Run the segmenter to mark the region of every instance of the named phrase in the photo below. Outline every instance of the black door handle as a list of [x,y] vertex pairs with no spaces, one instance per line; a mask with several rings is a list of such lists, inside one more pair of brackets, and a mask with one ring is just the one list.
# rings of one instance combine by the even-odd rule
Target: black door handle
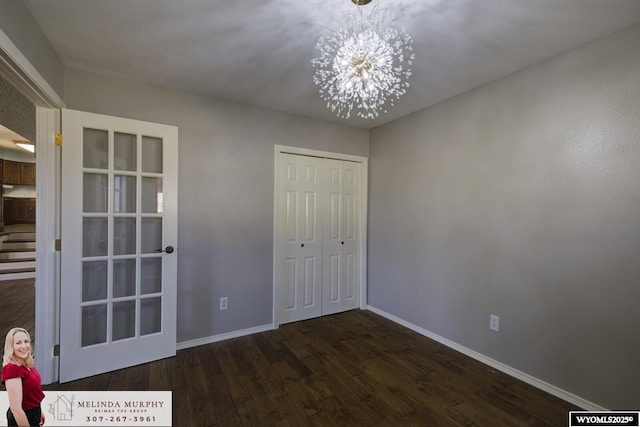
[[174,247],[172,246],[167,246],[164,250],[160,249],[156,249],[156,252],[167,252],[165,253],[170,254],[174,252]]

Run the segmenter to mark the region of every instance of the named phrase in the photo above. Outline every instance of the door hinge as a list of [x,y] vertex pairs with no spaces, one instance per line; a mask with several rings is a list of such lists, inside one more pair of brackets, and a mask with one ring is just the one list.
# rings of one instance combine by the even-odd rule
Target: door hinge
[[56,239],[54,242],[54,250],[57,251],[61,251],[61,239]]
[[57,133],[56,135],[55,133],[55,145],[59,147],[63,146],[62,145],[62,134]]
[[53,356],[59,356],[60,354],[60,346],[59,344],[55,344],[53,348]]

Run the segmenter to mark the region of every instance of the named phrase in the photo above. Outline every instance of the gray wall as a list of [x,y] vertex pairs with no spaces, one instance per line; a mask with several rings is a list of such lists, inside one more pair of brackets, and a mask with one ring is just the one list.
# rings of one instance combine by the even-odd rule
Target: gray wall
[[[275,144],[287,145],[364,156],[368,156],[368,132],[363,130],[266,110],[132,81],[114,79],[72,69],[65,71],[65,98],[68,108],[179,126],[179,177],[178,342],[185,341],[272,323],[273,195],[273,164]],[[222,312],[217,309],[220,296],[229,296],[229,310]]]
[[0,0],[0,27],[13,43],[42,76],[57,94],[63,94],[63,80],[64,66],[41,29],[31,14],[26,8],[23,1],[13,0]]
[[0,124],[27,139],[35,143],[36,129],[36,125],[35,106],[23,95],[3,78],[0,76]]
[[[370,136],[369,255],[369,304],[604,407],[626,409],[640,407],[640,140],[640,25],[616,34],[373,130]],[[488,329],[490,313],[501,316],[501,330],[497,333]]]

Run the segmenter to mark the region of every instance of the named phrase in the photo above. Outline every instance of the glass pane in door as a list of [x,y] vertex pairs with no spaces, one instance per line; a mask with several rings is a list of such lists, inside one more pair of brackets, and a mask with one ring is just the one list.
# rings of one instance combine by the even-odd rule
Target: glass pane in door
[[162,331],[161,330],[162,320],[161,313],[162,315],[161,297],[154,297],[141,300],[141,316],[140,335],[146,335]]
[[83,257],[102,256],[107,256],[108,222],[107,217],[85,217],[83,220]]
[[86,261],[82,263],[82,302],[87,302],[99,300],[103,300],[107,298],[107,261]]
[[162,291],[162,257],[154,257],[152,258],[143,258],[141,261],[141,294],[144,295],[154,293],[158,293]]
[[135,301],[131,300],[129,301],[118,302],[113,304],[112,340],[115,341],[135,336]]
[[136,135],[117,132],[114,132],[114,169],[121,171],[135,171],[137,168],[137,160]]
[[162,218],[142,218],[141,231],[142,246],[141,250],[143,254],[154,253],[162,251]]
[[102,130],[87,128],[83,128],[83,167],[87,168],[102,169],[108,169],[108,133],[106,130]]
[[128,255],[136,253],[136,218],[128,217],[117,217],[113,219],[113,255]]
[[135,296],[136,290],[136,259],[119,259],[113,261],[113,298],[118,298],[130,296]]
[[163,166],[163,141],[161,138],[146,136],[142,136],[142,172],[147,173],[162,173],[163,171],[162,164]]
[[108,174],[90,173],[85,172],[83,175],[83,211],[89,213],[106,213],[108,208]]
[[100,304],[96,305],[86,306],[82,307],[82,316],[81,321],[82,325],[81,332],[82,336],[81,340],[81,344],[83,347],[106,342],[107,330],[106,332],[107,320],[107,304]]
[[162,178],[148,177],[142,177],[142,213],[163,213],[163,198]]
[[114,213],[136,213],[136,185],[137,179],[135,176],[119,175],[114,175]]

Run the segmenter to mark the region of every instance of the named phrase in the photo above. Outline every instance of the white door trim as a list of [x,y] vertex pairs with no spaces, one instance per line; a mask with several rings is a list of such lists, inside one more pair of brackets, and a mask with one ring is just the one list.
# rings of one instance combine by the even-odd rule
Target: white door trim
[[55,250],[55,241],[59,236],[59,178],[60,164],[59,160],[60,150],[55,144],[54,139],[60,123],[59,110],[36,107],[36,145],[37,149],[36,164],[36,245],[35,312],[35,334],[36,338],[35,353],[36,367],[40,373],[44,385],[58,381],[58,357],[53,354],[53,346],[59,342],[59,323],[60,279],[59,270],[60,252]]
[[0,75],[4,78],[36,106],[36,145],[37,149],[36,164],[36,225],[36,248],[35,333],[36,337],[35,354],[36,369],[40,372],[43,384],[48,384],[58,380],[57,357],[53,355],[53,346],[57,341],[58,331],[59,283],[58,254],[54,249],[54,244],[58,231],[59,220],[57,199],[59,195],[58,186],[59,163],[56,157],[60,150],[55,147],[53,136],[59,129],[59,108],[64,107],[64,102],[37,70],[20,51],[4,32],[0,29]]
[[360,294],[360,309],[367,309],[367,228],[368,180],[368,157],[323,151],[275,144],[274,148],[274,192],[273,199],[274,203],[273,228],[273,276],[272,280],[273,296],[273,321],[274,329],[279,327],[280,321],[277,311],[276,296],[276,240],[278,207],[276,203],[278,187],[277,179],[281,164],[280,161],[280,153],[284,153],[302,155],[348,161],[361,163],[362,171],[362,196],[360,199],[360,247],[359,249],[361,254],[359,266],[360,268],[359,284]]
[[37,70],[20,51],[4,32],[0,28],[0,74],[32,102],[37,106],[52,108],[60,108],[64,107],[64,102]]

